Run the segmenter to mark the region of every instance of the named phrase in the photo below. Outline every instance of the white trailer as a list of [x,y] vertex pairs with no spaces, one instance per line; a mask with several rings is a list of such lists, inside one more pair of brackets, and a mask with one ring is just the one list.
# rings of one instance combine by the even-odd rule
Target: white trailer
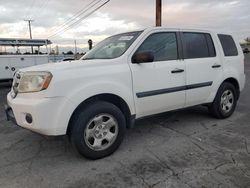
[[[42,46],[46,46],[46,50],[47,49],[47,45],[52,43],[48,40],[42,39],[0,39],[0,46],[9,46],[13,47],[17,49],[17,53],[13,54],[9,54],[5,52],[2,52],[0,56],[0,81],[4,80],[8,80],[12,79],[15,72],[22,68],[28,67],[36,65],[45,64],[50,62],[49,59],[48,50],[46,54],[40,54],[40,47]],[[23,54],[19,53],[19,48],[20,46],[24,47],[31,47],[33,52],[33,47],[38,47],[37,54]]]

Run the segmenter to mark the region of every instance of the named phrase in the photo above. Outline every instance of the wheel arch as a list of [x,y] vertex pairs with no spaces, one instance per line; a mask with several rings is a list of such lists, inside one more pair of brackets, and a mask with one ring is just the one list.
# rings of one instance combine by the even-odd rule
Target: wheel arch
[[112,103],[120,109],[124,115],[126,120],[126,127],[128,128],[132,128],[134,123],[135,118],[135,114],[131,114],[131,110],[130,110],[129,106],[123,98],[117,95],[109,93],[104,93],[102,94],[98,94],[90,97],[81,102],[76,108],[73,112],[70,118],[66,134],[69,134],[71,129],[72,121],[74,121],[74,117],[76,113],[90,105],[94,102],[100,101],[104,101]]
[[239,83],[237,79],[233,77],[228,77],[230,78],[225,79],[222,83],[221,85],[226,82],[230,83],[236,88],[237,94],[237,99],[239,99],[240,93],[240,87]]

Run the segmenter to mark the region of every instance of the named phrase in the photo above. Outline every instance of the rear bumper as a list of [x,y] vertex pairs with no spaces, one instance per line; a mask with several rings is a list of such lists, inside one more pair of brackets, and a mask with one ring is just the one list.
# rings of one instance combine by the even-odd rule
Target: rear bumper
[[244,74],[242,74],[241,77],[240,83],[241,81],[240,86],[240,91],[241,91],[245,88],[246,80],[246,75]]

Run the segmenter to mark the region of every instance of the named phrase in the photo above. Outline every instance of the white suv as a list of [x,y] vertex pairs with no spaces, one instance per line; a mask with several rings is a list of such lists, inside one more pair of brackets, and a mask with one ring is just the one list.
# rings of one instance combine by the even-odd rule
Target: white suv
[[7,118],[12,120],[22,127],[44,135],[68,135],[73,145],[79,153],[88,158],[93,159],[101,158],[111,154],[116,150],[122,141],[126,128],[132,127],[136,119],[163,112],[201,104],[206,104],[213,115],[217,118],[228,118],[234,111],[238,100],[245,83],[244,64],[244,57],[240,45],[236,43],[232,36],[227,34],[220,34],[203,30],[173,29],[157,27],[140,31],[125,33],[110,37],[101,42],[78,61],[44,65],[23,69],[15,75],[12,90],[7,96],[8,102],[6,109]]

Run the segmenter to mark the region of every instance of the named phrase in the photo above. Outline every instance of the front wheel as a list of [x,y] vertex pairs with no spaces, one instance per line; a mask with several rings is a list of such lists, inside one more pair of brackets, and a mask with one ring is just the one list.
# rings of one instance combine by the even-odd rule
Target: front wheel
[[213,116],[214,116],[219,119],[224,119],[230,117],[233,113],[235,109],[237,102],[237,94],[235,86],[230,83],[226,82],[220,86],[220,87],[215,98],[214,102],[210,105],[209,109]]
[[102,158],[111,154],[118,148],[122,141],[125,133],[125,129],[126,125],[125,118],[123,114],[118,107],[110,103],[102,101],[100,101],[92,104],[77,113],[74,118],[72,125],[72,130],[70,135],[72,143],[74,147],[79,153],[87,158],[92,159],[97,159]]

